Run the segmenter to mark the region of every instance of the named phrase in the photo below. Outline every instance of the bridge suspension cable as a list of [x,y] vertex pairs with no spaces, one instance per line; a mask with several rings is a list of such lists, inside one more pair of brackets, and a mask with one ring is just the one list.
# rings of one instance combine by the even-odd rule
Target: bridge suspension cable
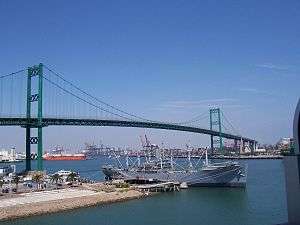
[[[129,116],[140,120],[151,122],[157,122],[159,121],[150,120],[125,111],[120,109],[119,108],[105,102],[94,96],[83,90],[71,82],[65,79],[61,74],[56,72],[48,66],[46,65],[43,66],[50,72],[68,84],[80,92],[91,98],[104,105],[111,108],[112,109],[124,114],[127,115],[126,117],[116,114],[114,114],[123,118],[129,119],[127,116]],[[102,110],[110,113],[110,111],[102,109]]]
[[209,117],[210,116],[206,113],[208,112],[205,112],[197,116],[190,119],[191,120],[183,121],[175,124],[180,125],[185,125],[190,124],[201,121]]
[[92,106],[108,113],[119,117],[124,118],[122,119],[133,120],[131,119],[115,113],[113,112],[111,112],[105,109],[90,102],[71,92],[57,84],[46,77],[44,76],[43,78],[50,83],[60,89],[76,98],[90,105],[91,106]]
[[11,73],[3,75],[0,76],[0,79],[4,78],[18,74],[20,74],[22,72],[26,71],[26,69],[24,69]]
[[[229,120],[225,115],[222,110],[221,112],[222,116],[230,127],[235,134],[239,135],[241,133],[239,132],[238,131]],[[227,127],[226,129],[228,130]]]
[[[49,114],[54,113],[56,117],[64,115],[68,117],[77,117],[78,113],[84,116],[93,114],[97,119],[100,112],[100,117],[107,115],[114,116],[127,120],[134,121],[161,123],[168,123],[160,121],[148,119],[139,115],[125,111],[94,96],[73,83],[65,79],[63,75],[57,72],[48,66],[43,64],[43,67],[48,71],[42,75],[44,79],[49,86],[49,90],[45,91],[45,100],[44,102],[45,108]],[[26,97],[26,82],[27,76],[17,76],[22,79],[15,79],[13,75],[17,75],[27,71],[27,69],[22,69],[15,72],[3,75],[0,76],[0,114],[6,113],[12,116],[16,112],[20,115],[24,115],[23,110],[25,113],[25,105],[22,99]],[[198,122],[208,118],[210,116],[205,112],[188,120],[179,122],[169,122],[169,124],[180,125],[187,125],[194,124],[196,127]],[[226,130],[229,126],[235,133],[239,133],[228,119],[222,111],[222,115],[227,125]],[[81,105],[74,104],[74,99],[79,100]],[[68,94],[65,96],[61,95],[64,93]],[[56,88],[51,88],[50,86],[54,87]]]
[[26,111],[21,109],[24,107],[24,101],[21,100],[24,96],[23,81],[25,78],[25,76],[20,76],[22,73],[23,75],[26,70],[27,69],[22,69],[8,74],[0,75],[0,114],[1,116],[10,117],[23,114],[21,113]]
[[[90,105],[99,109],[106,112],[122,118],[125,119],[133,120],[133,118],[144,121],[149,122],[163,123],[161,121],[153,120],[148,119],[125,111],[102,100],[92,95],[71,82],[65,79],[64,76],[50,68],[49,66],[45,65],[44,66],[45,68],[54,75],[69,85],[73,88],[78,91],[99,103],[104,105],[116,111],[117,111],[117,113],[109,111],[109,110],[102,108],[104,107],[95,106],[97,105],[88,101],[87,101],[71,92],[72,91],[68,91],[60,86],[61,85],[56,86],[63,90],[75,97],[89,104]],[[203,113],[187,121],[185,121],[177,123],[173,123],[173,124],[180,125],[185,125],[197,122],[204,119],[208,117],[208,115],[203,115],[207,113]],[[125,114],[125,116],[123,115],[121,114]]]

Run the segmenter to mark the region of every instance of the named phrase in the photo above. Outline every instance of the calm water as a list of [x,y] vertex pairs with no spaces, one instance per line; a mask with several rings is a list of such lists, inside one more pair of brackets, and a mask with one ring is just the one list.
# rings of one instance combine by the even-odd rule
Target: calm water
[[[58,224],[71,225],[152,225],[156,224],[163,225],[194,225],[192,224],[215,225],[225,224],[232,225],[254,225],[276,224],[286,222],[287,220],[283,165],[281,160],[251,160],[242,162],[248,163],[248,181],[246,189],[214,188],[192,188],[180,192],[172,193],[166,193],[140,200],[136,200],[108,205],[74,210],[67,212],[16,220],[12,222],[0,222],[1,225],[54,225]],[[99,168],[105,159],[99,159],[97,160],[58,162],[45,162],[45,167],[52,171],[56,171],[63,168],[81,170],[81,175],[94,179],[103,179],[103,175],[94,169]],[[19,163],[19,167],[24,166]]]

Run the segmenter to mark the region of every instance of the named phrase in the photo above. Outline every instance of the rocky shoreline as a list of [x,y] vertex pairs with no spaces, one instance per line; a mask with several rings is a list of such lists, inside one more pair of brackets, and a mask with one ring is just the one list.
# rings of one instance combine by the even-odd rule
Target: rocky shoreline
[[145,195],[139,191],[135,190],[126,190],[127,191],[102,192],[96,192],[92,195],[70,198],[64,198],[57,200],[49,201],[45,201],[27,204],[20,204],[8,207],[0,208],[0,221],[9,220],[26,217],[58,212],[70,210],[78,208],[87,207],[98,205],[124,201],[134,199],[145,197]]

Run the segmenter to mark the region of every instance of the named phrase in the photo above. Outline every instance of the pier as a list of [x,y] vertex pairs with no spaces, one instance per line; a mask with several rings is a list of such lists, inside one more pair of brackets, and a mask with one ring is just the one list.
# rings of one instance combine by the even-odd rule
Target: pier
[[143,192],[143,193],[146,192],[166,192],[179,191],[180,189],[180,184],[177,182],[165,182],[163,183],[150,184],[140,185],[139,185],[134,188]]

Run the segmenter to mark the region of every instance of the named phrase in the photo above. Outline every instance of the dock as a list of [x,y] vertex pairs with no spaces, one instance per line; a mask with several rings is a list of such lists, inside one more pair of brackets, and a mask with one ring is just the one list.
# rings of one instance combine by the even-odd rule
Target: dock
[[179,191],[180,189],[180,183],[176,182],[165,182],[161,183],[149,184],[142,185],[138,185],[135,187],[136,189],[141,191],[145,193],[146,192],[166,192]]

